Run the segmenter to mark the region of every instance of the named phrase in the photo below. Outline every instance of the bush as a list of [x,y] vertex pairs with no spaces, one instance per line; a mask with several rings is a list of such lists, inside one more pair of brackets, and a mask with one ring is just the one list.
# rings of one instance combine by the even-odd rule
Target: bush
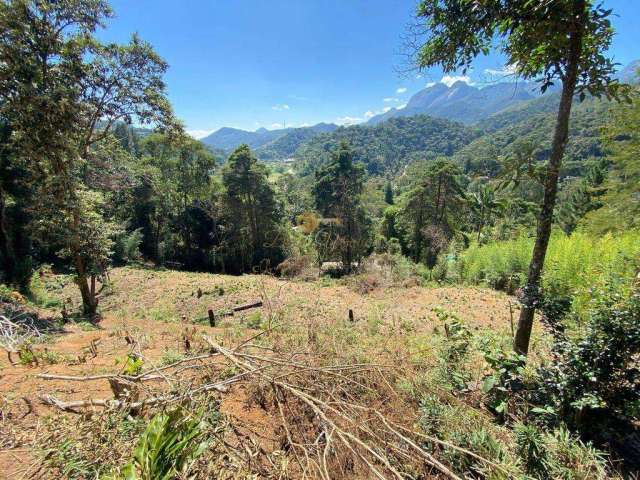
[[305,256],[295,255],[286,259],[276,267],[276,272],[283,277],[288,278],[304,277],[305,278],[317,278],[317,268],[314,268],[312,256]]
[[[588,290],[603,273],[615,272],[626,278],[630,278],[635,274],[640,256],[640,231],[631,231],[615,236],[594,237],[584,233],[576,232],[569,237],[560,232],[555,232],[552,237],[548,249],[542,282],[543,290],[552,292],[554,297],[563,296],[572,299],[574,309],[581,310],[589,300],[590,295]],[[460,273],[462,281],[475,284],[485,284],[494,288],[512,293],[524,284],[535,239],[523,236],[513,240],[497,242],[481,246],[474,244],[459,257],[457,269]]]
[[503,420],[508,413],[509,402],[513,395],[524,388],[524,371],[526,363],[526,357],[519,355],[514,352],[505,353],[503,352],[485,353],[485,359],[492,369],[492,373],[487,375],[483,380],[482,386],[482,390],[487,396],[487,406]]
[[602,428],[608,426],[614,421],[632,422],[638,419],[640,411],[640,369],[638,363],[640,352],[640,285],[636,281],[629,289],[620,278],[612,278],[591,290],[592,299],[582,320],[586,322],[583,332],[575,334],[576,338],[557,337],[554,348],[554,360],[551,365],[541,368],[540,374],[547,403],[554,408],[556,415],[571,427],[584,432],[603,432]]
[[565,428],[560,428],[551,432],[543,432],[533,425],[518,424],[514,429],[516,437],[516,451],[525,473],[530,477],[542,480],[553,480],[557,479],[578,480],[603,479],[608,478],[606,470],[606,462],[603,454],[570,434]]
[[143,236],[142,229],[137,229],[129,233],[123,232],[117,236],[113,250],[113,262],[117,265],[122,265],[141,260],[142,255],[139,248],[143,240]]
[[462,320],[455,315],[448,312],[440,308],[432,309],[440,321],[444,323],[445,335],[442,346],[439,353],[441,375],[445,381],[451,385],[454,389],[461,390],[466,388],[469,377],[469,371],[465,363],[469,353],[469,348],[472,335],[469,329]]

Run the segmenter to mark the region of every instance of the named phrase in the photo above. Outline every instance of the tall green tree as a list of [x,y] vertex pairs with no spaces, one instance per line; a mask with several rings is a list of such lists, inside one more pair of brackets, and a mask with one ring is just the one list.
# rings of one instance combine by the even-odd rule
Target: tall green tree
[[364,178],[365,174],[363,166],[353,161],[353,154],[347,142],[342,142],[338,148],[333,152],[331,160],[316,172],[314,191],[315,201],[317,210],[324,218],[323,224],[324,228],[319,232],[323,245],[329,245],[328,254],[336,253],[341,262],[343,270],[347,274],[352,272],[354,263],[358,263],[370,247],[370,222],[362,205],[361,197],[363,192]]
[[97,220],[87,209],[97,204],[87,200],[82,175],[85,166],[92,161],[94,148],[111,135],[112,128],[119,122],[154,123],[177,128],[164,89],[162,77],[168,66],[151,47],[134,35],[128,45],[102,44],[93,35],[113,13],[105,0],[3,0],[0,4],[0,116],[7,119],[13,130],[12,144],[17,158],[29,166],[44,209],[38,213],[40,222],[48,223],[48,230],[57,235],[75,270],[85,313],[92,317],[97,311],[98,299],[92,286],[95,282],[95,267],[104,263],[88,261],[88,256],[96,245],[109,246],[103,241],[89,247],[85,238],[87,221]]
[[194,246],[194,220],[195,210],[202,206],[200,202],[207,198],[216,163],[213,155],[202,143],[184,136],[176,137],[157,133],[149,135],[139,142],[140,160],[142,167],[140,172],[141,184],[137,192],[141,198],[135,199],[133,207],[139,209],[135,224],[131,228],[142,228],[145,238],[145,243],[153,247],[144,249],[151,252],[155,260],[159,259],[159,244],[161,240],[161,233],[173,222],[179,230],[182,243],[181,247],[184,251],[182,260],[189,264],[193,263],[192,255]]
[[33,266],[32,251],[32,238],[30,230],[31,220],[30,207],[34,202],[34,190],[31,184],[31,175],[26,165],[18,161],[10,142],[12,131],[8,123],[0,120],[0,269],[4,275],[1,281],[12,285],[26,293],[28,289]]
[[544,197],[538,219],[536,239],[522,301],[522,307],[514,342],[514,349],[521,354],[527,354],[535,311],[540,301],[540,280],[550,236],[558,185],[558,178],[568,138],[570,113],[575,95],[603,95],[619,98],[624,92],[614,78],[614,64],[605,55],[614,33],[609,19],[612,12],[593,0],[422,0],[418,6],[417,17],[427,37],[416,50],[415,61],[419,69],[439,65],[445,72],[466,71],[478,54],[487,54],[494,45],[506,56],[507,62],[521,78],[539,80],[543,92],[556,82],[561,82],[562,90],[550,157],[544,178]]
[[447,247],[454,233],[461,227],[460,223],[461,213],[464,209],[466,204],[465,196],[460,179],[462,173],[459,167],[450,161],[443,159],[439,159],[427,167],[424,175],[406,195],[402,203],[400,215],[405,232],[409,232],[409,237],[406,242],[411,256],[417,262],[423,262],[432,268],[435,264],[438,254]]
[[389,205],[393,205],[394,203],[394,195],[392,186],[390,181],[388,181],[385,186],[385,202]]
[[222,179],[225,190],[223,201],[226,213],[225,218],[226,233],[224,245],[227,269],[234,273],[247,272],[254,268],[274,268],[284,259],[284,245],[286,237],[281,224],[283,215],[282,209],[277,200],[275,192],[268,180],[268,171],[264,164],[259,163],[247,145],[241,145],[230,156],[222,172]]

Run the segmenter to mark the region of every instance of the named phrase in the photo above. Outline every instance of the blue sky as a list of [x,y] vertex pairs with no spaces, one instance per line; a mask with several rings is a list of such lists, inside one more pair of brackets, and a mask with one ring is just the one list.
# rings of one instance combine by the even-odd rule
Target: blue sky
[[[319,122],[356,123],[387,108],[402,106],[412,94],[444,76],[437,68],[418,75],[401,75],[398,71],[404,64],[402,37],[414,11],[417,0],[111,0],[116,16],[99,36],[106,40],[125,42],[135,30],[156,49],[171,66],[166,78],[170,98],[177,114],[188,130],[199,136],[224,126],[248,129],[311,125]],[[640,57],[638,25],[640,18],[640,0],[604,0],[619,15],[612,20],[618,33],[610,54],[622,65]],[[488,70],[501,71],[504,61],[498,55],[477,59],[468,81],[479,83],[493,79]]]

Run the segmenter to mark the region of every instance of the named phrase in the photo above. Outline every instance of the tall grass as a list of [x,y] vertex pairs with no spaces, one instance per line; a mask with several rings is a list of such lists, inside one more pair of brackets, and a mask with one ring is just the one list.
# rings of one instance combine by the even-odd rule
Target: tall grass
[[[550,288],[572,296],[579,301],[588,295],[589,288],[594,285],[599,277],[612,273],[629,278],[635,274],[640,264],[640,231],[631,231],[616,235],[609,234],[599,237],[579,232],[567,236],[560,232],[553,232],[546,259],[542,282],[543,288]],[[475,244],[461,254],[456,270],[464,283],[485,284],[494,288],[512,292],[524,284],[534,242],[533,238],[522,236],[514,240],[493,243],[480,246]]]

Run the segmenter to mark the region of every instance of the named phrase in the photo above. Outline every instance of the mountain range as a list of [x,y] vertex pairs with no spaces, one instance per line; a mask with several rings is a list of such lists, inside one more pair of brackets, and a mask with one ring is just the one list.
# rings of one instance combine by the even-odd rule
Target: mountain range
[[437,83],[418,92],[411,97],[404,108],[394,108],[382,114],[373,117],[366,123],[374,125],[392,118],[426,114],[436,117],[460,122],[466,124],[471,124],[488,117],[513,105],[536,98],[540,95],[536,93],[534,84],[528,82],[510,83],[499,83],[479,88],[462,81],[458,81],[449,86],[443,83]]
[[[374,127],[391,119],[424,115],[447,120],[481,128],[486,132],[504,127],[513,117],[521,114],[520,109],[526,106],[531,109],[529,113],[538,113],[535,109],[547,109],[550,103],[556,106],[554,101],[544,99],[554,97],[559,87],[551,87],[544,96],[540,94],[534,82],[496,83],[479,88],[462,81],[458,81],[449,86],[443,83],[437,83],[427,87],[413,95],[404,108],[393,108],[386,112],[370,118],[362,127]],[[262,128],[253,132],[227,127],[223,127],[200,141],[213,148],[228,153],[244,142],[249,145],[260,159],[277,161],[293,157],[300,148],[320,134],[327,134],[343,128],[333,124],[322,123],[308,127],[269,130]],[[618,76],[621,82],[635,84],[639,83],[640,60],[636,60],[619,71]]]
[[[258,151],[262,148],[287,136],[290,140],[281,141],[275,146],[278,150],[278,154],[275,158],[286,158],[288,150],[292,155],[299,145],[306,140],[319,133],[327,133],[339,128],[334,124],[320,123],[314,126],[295,128],[288,128],[272,130],[261,128],[253,132],[229,127],[224,127],[214,132],[201,140],[205,144],[213,148],[223,150],[227,152],[231,151],[241,144],[246,144],[252,149]],[[258,157],[266,159],[271,158],[268,153]],[[286,147],[282,151],[277,147]]]

